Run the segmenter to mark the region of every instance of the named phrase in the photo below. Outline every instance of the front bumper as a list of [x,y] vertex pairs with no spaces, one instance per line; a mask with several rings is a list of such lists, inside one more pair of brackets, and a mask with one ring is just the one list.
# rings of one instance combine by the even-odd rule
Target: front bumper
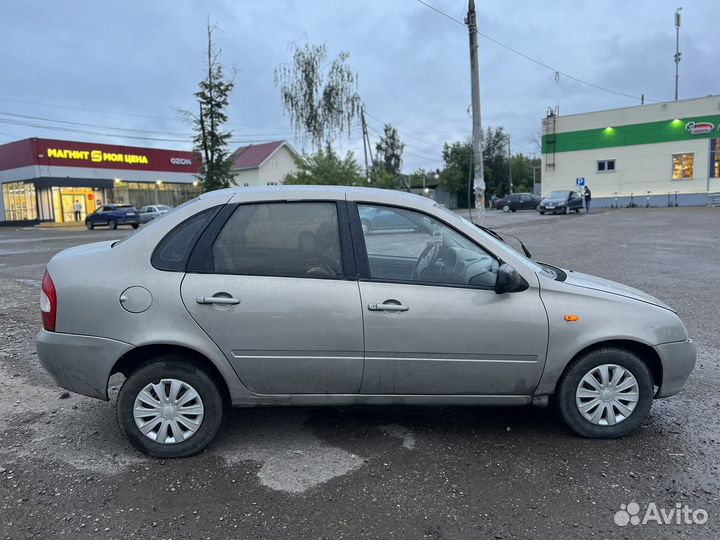
[[560,207],[556,206],[551,208],[549,208],[542,206],[538,206],[537,209],[540,212],[552,213],[554,214],[560,212],[564,213],[566,211],[566,207],[564,206]]
[[667,397],[676,394],[681,391],[689,375],[695,366],[697,353],[695,344],[690,340],[663,344],[654,347],[660,358],[662,366],[662,384],[656,396],[657,398]]
[[59,386],[76,393],[108,401],[107,387],[111,370],[119,358],[134,347],[127,343],[111,339],[89,336],[58,333],[41,330],[36,337],[36,348],[40,362]]

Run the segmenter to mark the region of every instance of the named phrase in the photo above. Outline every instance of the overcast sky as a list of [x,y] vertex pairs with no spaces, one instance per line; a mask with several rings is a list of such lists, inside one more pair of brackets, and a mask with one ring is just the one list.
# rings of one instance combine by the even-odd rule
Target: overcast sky
[[[359,77],[359,92],[366,105],[370,127],[380,131],[384,121],[397,127],[406,146],[404,170],[440,168],[442,142],[465,139],[471,133],[470,84],[467,29],[414,0],[249,0],[192,2],[168,1],[11,1],[4,2],[0,30],[3,58],[0,79],[0,143],[29,136],[185,149],[192,146],[187,142],[132,139],[125,135],[186,140],[190,137],[189,127],[178,116],[176,109],[195,109],[192,96],[203,73],[206,16],[221,27],[216,37],[224,65],[237,67],[236,86],[231,98],[230,124],[238,140],[286,139],[300,149],[302,145],[294,139],[272,76],[277,65],[290,60],[294,43],[325,43],[331,56],[345,49]],[[480,31],[567,74],[622,93],[663,101],[673,99],[675,33],[672,15],[679,3],[660,0],[557,0],[549,2],[509,0],[477,1]],[[624,97],[561,77],[557,83],[553,72],[480,37],[480,67],[483,125],[502,126],[511,134],[513,151],[538,153],[531,140],[550,106],[559,106],[560,115],[640,104],[638,98]],[[720,48],[717,43],[720,0],[684,0],[681,36],[680,98],[720,94]],[[467,8],[466,0],[425,0],[462,22]],[[340,149],[358,149],[357,158],[362,159],[361,132],[357,129],[336,144]],[[101,125],[97,128],[54,123],[45,119]],[[50,125],[95,133],[43,130]],[[9,116],[5,113],[42,117],[38,120]],[[34,128],[6,122],[32,123]]]

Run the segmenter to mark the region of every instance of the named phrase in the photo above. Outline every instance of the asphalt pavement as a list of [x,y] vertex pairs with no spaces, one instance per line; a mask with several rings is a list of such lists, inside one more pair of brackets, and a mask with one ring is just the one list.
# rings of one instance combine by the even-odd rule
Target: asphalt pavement
[[[608,211],[589,215],[539,216],[536,212],[487,213],[488,224],[522,239],[537,260],[605,277],[646,290],[676,308],[698,346],[698,363],[683,394],[655,402],[648,419],[638,431],[620,440],[586,440],[568,431],[553,408],[405,408],[399,407],[246,409],[233,411],[219,437],[206,453],[184,460],[154,460],[137,453],[125,441],[115,421],[113,404],[66,393],[56,387],[38,364],[33,338],[40,327],[39,288],[46,262],[57,252],[72,245],[122,237],[132,230],[0,229],[0,538],[539,538],[720,538],[720,322],[720,208],[653,208]],[[634,524],[618,525],[624,518],[643,517],[652,505],[666,514],[679,506],[707,512],[707,523]],[[120,379],[112,381],[115,396]]]

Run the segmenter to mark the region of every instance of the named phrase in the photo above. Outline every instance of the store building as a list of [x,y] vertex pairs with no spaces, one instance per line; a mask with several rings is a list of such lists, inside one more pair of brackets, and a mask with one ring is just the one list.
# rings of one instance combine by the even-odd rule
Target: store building
[[594,206],[628,206],[631,202],[638,206],[701,205],[717,203],[720,198],[720,96],[709,97],[630,107],[590,113],[562,116],[552,112],[542,122],[542,194],[546,195],[553,190],[577,189],[579,178],[591,188]]
[[34,138],[0,145],[0,186],[2,193],[0,200],[0,224],[74,221],[74,206],[78,201],[82,206],[82,219],[103,203],[130,203],[138,207],[150,204],[163,204],[174,206],[200,193],[196,176],[201,163],[192,152]]

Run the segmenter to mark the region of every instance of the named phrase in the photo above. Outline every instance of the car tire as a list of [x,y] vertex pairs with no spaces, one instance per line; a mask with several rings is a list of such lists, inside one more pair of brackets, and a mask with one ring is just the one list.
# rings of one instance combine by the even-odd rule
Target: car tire
[[134,223],[133,225],[132,223],[132,227],[133,229],[137,229],[139,226],[139,224],[138,223]]
[[576,214],[579,214],[580,213],[580,209],[578,208],[576,209],[575,210]]
[[513,213],[517,211],[516,209],[511,209],[511,213],[512,211]]
[[94,229],[94,225],[93,222],[89,221],[87,221],[86,220],[85,225],[88,230],[92,230]]
[[[119,426],[130,443],[138,450],[150,456],[160,458],[179,458],[192,456],[206,449],[215,438],[222,424],[225,409],[222,395],[218,384],[210,374],[199,364],[179,355],[160,355],[148,361],[128,376],[119,392],[116,405],[116,414]],[[185,393],[179,394],[180,399],[193,389],[199,397],[199,401],[191,398],[189,406],[197,408],[199,404],[201,412],[199,427],[181,442],[171,441],[163,443],[158,442],[142,432],[135,417],[136,402],[143,391],[148,389],[148,385],[157,385],[164,381],[161,388],[165,391],[172,392],[172,384],[167,380],[174,380],[182,383],[181,390],[185,389]],[[161,422],[154,437],[160,437],[160,425],[165,423],[164,417],[159,411],[156,417],[150,416],[138,421]],[[156,403],[165,403],[154,388],[149,392],[154,393]],[[172,424],[166,431],[175,439]],[[184,425],[181,420],[174,425]],[[154,428],[148,432],[153,434]]]
[[[616,438],[625,436],[640,426],[647,416],[651,407],[654,394],[653,380],[647,365],[634,353],[625,349],[613,347],[606,347],[591,351],[575,361],[568,367],[558,383],[556,398],[560,413],[567,425],[578,435],[589,438]],[[636,385],[630,387],[628,393],[618,393],[619,403],[629,409],[634,402],[634,407],[628,415],[617,421],[622,415],[621,409],[617,408],[614,400],[605,402],[606,397],[598,398],[598,406],[587,409],[584,414],[580,409],[581,405],[588,406],[594,398],[580,394],[580,391],[593,394],[597,391],[585,382],[585,378],[601,371],[603,366],[608,366],[608,378],[611,383],[618,367],[625,371],[619,380],[619,387],[633,382],[627,375],[634,379]],[[596,421],[585,416],[598,414],[598,408],[603,408]],[[608,408],[612,409],[616,424],[611,424]],[[594,379],[600,389],[605,388],[600,380],[595,375]],[[637,401],[631,401],[634,397],[629,394],[637,394]],[[597,390],[599,396],[606,390]]]
[[508,205],[504,205],[502,208],[503,212],[508,213],[510,211],[510,207]]
[[114,230],[117,228],[117,222],[114,220],[109,220],[108,225],[109,229]]
[[545,211],[540,211],[539,209],[539,213],[542,215],[546,214],[545,213]]

